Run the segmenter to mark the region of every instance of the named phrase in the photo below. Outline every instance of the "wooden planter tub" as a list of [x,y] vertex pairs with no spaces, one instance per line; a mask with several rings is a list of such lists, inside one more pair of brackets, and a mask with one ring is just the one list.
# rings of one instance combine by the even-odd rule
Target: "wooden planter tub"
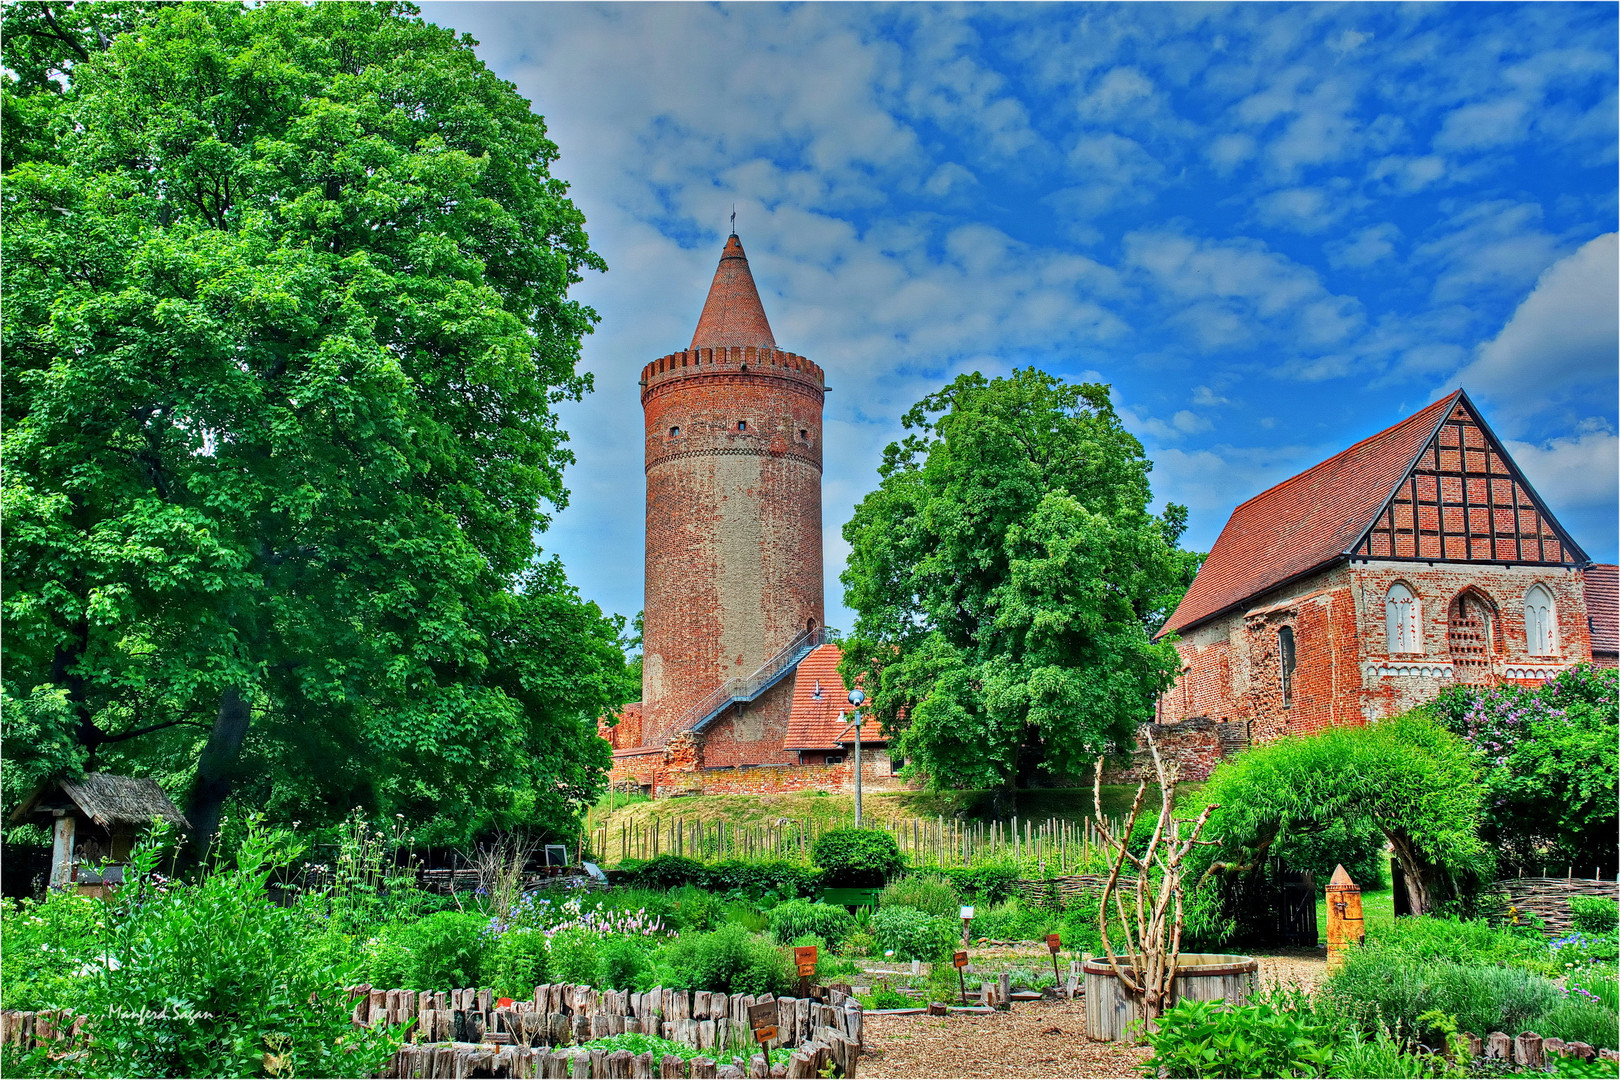
[[[1174,999],[1226,1000],[1235,1004],[1245,1003],[1258,986],[1258,962],[1253,957],[1226,954],[1181,953],[1174,985]],[[1130,999],[1105,957],[1086,961],[1083,965],[1087,1037],[1101,1041],[1118,1041],[1129,1038],[1128,1025],[1142,1017],[1140,1005]],[[1121,957],[1121,967],[1125,966],[1127,958]]]

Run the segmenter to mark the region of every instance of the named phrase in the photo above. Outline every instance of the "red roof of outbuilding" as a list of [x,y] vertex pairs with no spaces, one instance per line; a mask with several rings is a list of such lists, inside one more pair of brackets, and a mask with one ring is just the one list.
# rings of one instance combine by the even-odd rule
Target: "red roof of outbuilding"
[[[786,750],[833,749],[853,740],[853,725],[846,717],[851,708],[847,700],[848,691],[837,670],[842,657],[841,649],[835,644],[825,644],[812,651],[797,666],[792,704],[784,746]],[[867,717],[860,726],[862,743],[885,742],[879,722]]]
[[1620,567],[1608,564],[1594,564],[1584,570],[1584,592],[1590,628],[1591,646],[1594,654],[1603,653],[1614,654],[1620,651]]
[[1237,506],[1181,603],[1167,621],[1163,633],[1187,629],[1288,580],[1327,564],[1346,552],[1359,540],[1462,395],[1460,390],[1407,418]]
[[727,240],[691,343],[690,349],[757,346],[775,349],[775,341],[739,238],[733,233]]

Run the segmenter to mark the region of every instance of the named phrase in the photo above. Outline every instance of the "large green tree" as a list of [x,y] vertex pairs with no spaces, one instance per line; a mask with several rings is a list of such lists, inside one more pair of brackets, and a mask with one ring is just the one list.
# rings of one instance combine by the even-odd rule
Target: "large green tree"
[[1103,384],[1066,384],[1038,370],[1022,370],[1003,380],[965,374],[912,409],[902,421],[914,433],[885,450],[879,487],[862,501],[843,533],[853,548],[842,580],[857,621],[841,670],[847,680],[861,678],[896,750],[941,786],[995,788],[1003,811],[1010,789],[1039,770],[1073,776],[1100,753],[1129,744],[1136,723],[1151,717],[1152,701],[1170,685],[1177,665],[1174,647],[1151,639],[1196,573],[1199,556],[1175,548],[1186,519],[1185,509],[1172,504],[1161,517],[1149,514],[1148,461],[1139,442],[1122,428]]
[[4,189],[5,688],[8,726],[38,735],[41,757],[7,739],[22,775],[64,769],[88,756],[135,755],[171,773],[205,839],[232,795],[307,818],[357,805],[467,823],[521,813],[556,822],[598,786],[606,754],[590,719],[621,696],[620,625],[575,594],[554,562],[540,562],[534,538],[566,500],[561,473],[571,458],[553,406],[589,389],[575,362],[595,314],[566,296],[585,268],[602,269],[563,184],[549,174],[557,151],[529,104],[475,58],[472,40],[424,23],[410,4],[16,4],[4,8],[7,119]]

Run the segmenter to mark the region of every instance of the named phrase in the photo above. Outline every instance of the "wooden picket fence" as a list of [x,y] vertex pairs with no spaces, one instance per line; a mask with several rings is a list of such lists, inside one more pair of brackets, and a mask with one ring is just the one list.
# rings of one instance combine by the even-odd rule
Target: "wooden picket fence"
[[[1040,873],[1060,875],[1089,867],[1101,841],[1094,821],[1077,822],[1054,817],[1039,821],[1014,817],[1007,821],[965,822],[938,816],[931,818],[863,818],[863,827],[885,831],[894,836],[903,854],[913,866],[968,867],[1009,862],[1036,867]],[[745,824],[689,818],[677,814],[621,823],[613,835],[605,825],[591,832],[593,850],[600,858],[621,861],[675,855],[704,861],[777,859],[808,863],[817,838],[828,830],[853,826],[853,819],[782,819],[766,824]]]
[[[521,1001],[494,997],[492,990],[471,988],[436,992],[379,989],[366,985],[349,989],[354,1024],[403,1026],[407,1039],[378,1076],[387,1078],[469,1077],[650,1078],[656,1067],[665,1078],[821,1077],[834,1067],[843,1077],[855,1077],[863,1046],[864,1009],[843,987],[817,987],[805,998],[658,989],[646,992],[595,989],[581,985],[545,984]],[[66,1048],[92,1036],[82,1017],[67,1012],[0,1011],[0,1043],[24,1049],[60,1043]],[[583,1048],[581,1044],[625,1033],[654,1034],[704,1053],[688,1061],[676,1054],[661,1057]],[[761,1043],[749,1024],[749,1008],[774,1003],[777,1035]],[[769,1067],[767,1051],[783,1047],[793,1049],[787,1066]],[[714,1060],[721,1056],[748,1059],[748,1069]]]

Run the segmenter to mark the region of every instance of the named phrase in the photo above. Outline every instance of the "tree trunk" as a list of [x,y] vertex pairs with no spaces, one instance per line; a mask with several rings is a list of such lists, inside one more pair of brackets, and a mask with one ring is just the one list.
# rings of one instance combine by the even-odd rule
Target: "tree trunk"
[[1392,848],[1401,865],[1410,908],[1413,915],[1422,915],[1432,911],[1435,903],[1433,884],[1435,868],[1427,864],[1409,838],[1403,835],[1387,834]]
[[250,703],[235,687],[226,689],[222,695],[215,722],[205,745],[199,756],[196,780],[189,803],[187,816],[193,828],[191,848],[194,858],[200,861],[205,857],[219,824],[224,804],[230,794],[236,765],[251,719]]

